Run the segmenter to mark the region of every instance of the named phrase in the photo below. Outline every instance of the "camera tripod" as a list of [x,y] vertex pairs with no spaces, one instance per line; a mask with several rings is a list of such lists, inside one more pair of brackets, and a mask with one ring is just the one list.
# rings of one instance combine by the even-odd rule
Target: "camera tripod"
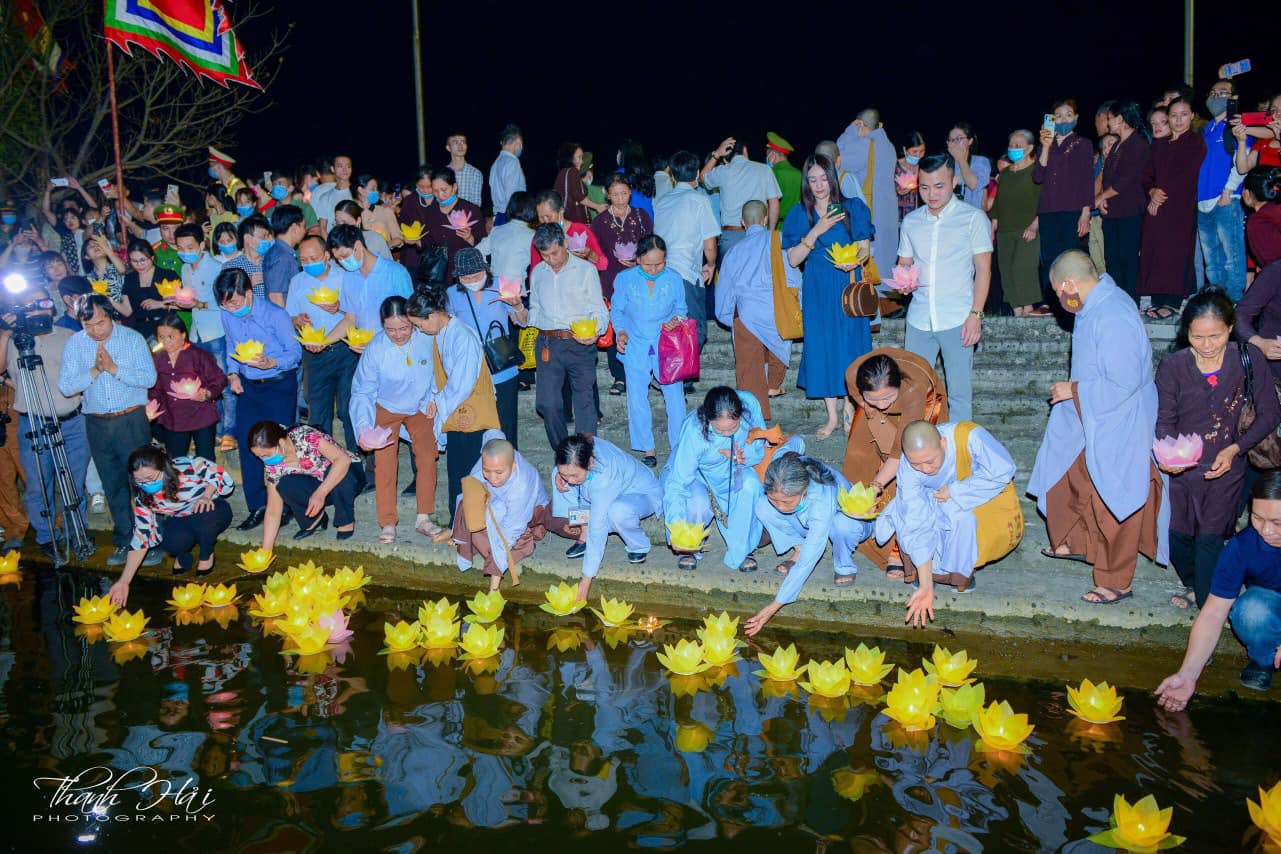
[[[42,513],[51,532],[55,568],[64,565],[73,557],[82,560],[93,554],[96,546],[87,533],[82,506],[83,498],[73,474],[42,357],[35,353],[35,337],[26,331],[17,331],[12,338],[19,355],[17,378],[28,410],[26,414],[30,429],[24,436],[31,441],[37,462],[34,475],[37,480],[43,505]],[[51,505],[41,455],[47,451],[53,464],[54,476],[54,497]],[[55,526],[60,515],[63,526],[63,536],[59,537]]]

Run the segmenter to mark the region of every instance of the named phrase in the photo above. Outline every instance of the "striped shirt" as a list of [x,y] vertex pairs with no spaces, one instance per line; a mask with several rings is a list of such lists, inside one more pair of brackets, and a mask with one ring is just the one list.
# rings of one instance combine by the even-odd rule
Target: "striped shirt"
[[215,487],[215,496],[227,496],[233,491],[234,482],[231,476],[221,465],[201,457],[180,456],[173,459],[173,464],[178,473],[178,486],[176,499],[170,500],[162,492],[154,496],[144,496],[134,503],[134,531],[130,549],[154,548],[161,543],[162,539],[157,516],[165,516],[175,518],[187,517],[195,514],[194,504],[205,497],[206,488],[211,485]]
[[113,414],[136,406],[145,406],[148,400],[148,390],[156,383],[156,374],[152,355],[140,333],[114,322],[112,332],[103,345],[116,365],[116,373],[102,372],[95,377],[92,372],[96,360],[99,343],[82,330],[74,334],[64,347],[57,385],[60,392],[67,397],[83,392],[83,409],[86,414],[95,415]]

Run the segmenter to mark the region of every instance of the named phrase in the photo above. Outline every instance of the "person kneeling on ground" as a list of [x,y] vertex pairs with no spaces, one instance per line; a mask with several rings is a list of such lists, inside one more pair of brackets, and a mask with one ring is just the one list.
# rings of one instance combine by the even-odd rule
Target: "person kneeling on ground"
[[919,588],[908,600],[906,622],[922,627],[933,618],[934,583],[954,585],[959,593],[974,588],[973,570],[1005,556],[1017,546],[1023,536],[1025,523],[1013,483],[1015,465],[1007,450],[982,427],[967,421],[934,425],[926,421],[914,421],[904,429],[901,441],[905,465],[898,466],[898,492],[876,521],[876,538],[882,544],[895,534],[903,557],[906,583],[919,582]]
[[513,585],[519,583],[518,563],[533,553],[535,545],[549,532],[577,540],[582,529],[570,526],[566,520],[552,515],[547,494],[537,469],[518,452],[500,430],[489,430],[484,433],[480,459],[463,479],[453,526],[453,543],[458,550],[457,563],[460,570],[471,569],[473,557],[479,555],[483,562],[483,573],[489,577],[491,590],[498,589],[504,572],[510,571]]
[[774,601],[745,622],[744,629],[748,636],[756,635],[783,606],[794,602],[830,542],[832,547],[836,586],[854,584],[858,568],[852,553],[872,532],[872,523],[843,515],[837,503],[838,490],[850,489],[850,483],[833,468],[815,459],[788,452],[773,460],[765,472],[762,496],[756,500],[756,514],[780,555],[799,546],[795,556],[776,567],[779,573],[786,576]]
[[639,461],[606,440],[579,433],[566,437],[556,446],[553,505],[553,516],[568,519],[570,525],[581,528],[578,540],[566,553],[567,557],[584,559],[578,593],[578,601],[587,601],[591,584],[599,569],[609,535],[617,532],[624,542],[629,563],[643,564],[652,545],[641,527],[640,521],[662,510],[662,493],[655,475]]
[[1239,676],[1243,686],[1264,692],[1270,687],[1274,672],[1281,668],[1281,469],[1264,472],[1254,483],[1251,490],[1251,525],[1233,538],[1222,551],[1214,570],[1209,593],[1191,628],[1186,652],[1180,670],[1162,681],[1156,690],[1161,706],[1170,711],[1182,711],[1195,692],[1197,681],[1214,652],[1226,621],[1230,618],[1233,630],[1246,649],[1249,660]]
[[349,539],[355,531],[354,501],[366,486],[366,477],[357,455],[342,448],[332,436],[308,425],[296,425],[287,429],[274,421],[260,421],[250,428],[247,439],[250,450],[263,463],[267,487],[267,499],[262,550],[273,551],[286,507],[300,526],[293,539],[301,540],[329,527],[329,519],[324,507],[333,506],[337,540]]

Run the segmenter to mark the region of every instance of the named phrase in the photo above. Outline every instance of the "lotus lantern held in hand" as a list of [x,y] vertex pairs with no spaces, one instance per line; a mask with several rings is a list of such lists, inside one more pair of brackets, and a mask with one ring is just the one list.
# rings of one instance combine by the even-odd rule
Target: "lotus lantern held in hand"
[[593,318],[581,318],[571,322],[570,326],[570,330],[574,337],[585,339],[592,338],[597,335],[597,321]]
[[358,442],[360,446],[368,450],[377,450],[385,447],[390,444],[392,433],[389,428],[376,426],[368,426],[358,431]]
[[275,559],[272,552],[260,548],[247,551],[241,553],[241,563],[238,565],[248,573],[259,573],[265,571]]
[[305,345],[324,345],[328,333],[323,329],[318,329],[310,324],[306,324],[298,330],[298,335],[295,336],[298,341]]
[[875,507],[878,497],[876,492],[872,487],[859,483],[854,483],[848,491],[843,489],[838,492],[837,501],[839,508],[845,515],[858,519],[869,519],[875,517]]
[[1203,440],[1199,434],[1181,434],[1176,437],[1167,437],[1155,441],[1153,447],[1153,454],[1159,466],[1170,469],[1193,467],[1200,461],[1203,453]]
[[909,293],[917,289],[919,285],[920,270],[917,264],[913,264],[908,267],[898,265],[893,268],[891,277],[887,282],[893,289],[902,293]]
[[191,377],[187,378],[171,380],[169,392],[170,396],[178,399],[195,400],[199,392],[203,390],[203,385],[201,381],[198,377]]
[[448,225],[451,229],[460,230],[472,227],[476,224],[467,211],[460,209],[454,209],[447,214]]
[[827,255],[834,266],[852,266],[859,263],[860,253],[860,248],[857,243],[843,244],[834,243],[828,250]]
[[262,358],[264,351],[264,343],[253,339],[244,341],[238,343],[235,348],[233,354],[234,358],[241,362],[251,362]]
[[566,248],[572,253],[585,252],[588,247],[588,232],[584,230],[573,234],[566,234]]
[[373,330],[353,327],[348,330],[344,339],[349,346],[355,348],[360,348],[366,346],[373,338],[375,334]]
[[675,549],[688,552],[694,552],[701,549],[704,541],[708,534],[708,528],[696,523],[677,519],[667,525],[671,544]]
[[519,280],[515,280],[500,276],[498,280],[498,292],[501,297],[505,299],[514,299],[520,297],[522,292],[522,284]]
[[408,241],[416,241],[422,239],[424,232],[424,227],[422,223],[417,221],[411,224],[401,223],[399,227],[403,238]]
[[314,304],[319,305],[331,305],[339,302],[340,296],[338,289],[325,286],[323,287],[313,288],[308,295],[308,300]]
[[614,255],[620,261],[635,261],[638,243],[633,241],[619,242],[615,244],[614,251]]

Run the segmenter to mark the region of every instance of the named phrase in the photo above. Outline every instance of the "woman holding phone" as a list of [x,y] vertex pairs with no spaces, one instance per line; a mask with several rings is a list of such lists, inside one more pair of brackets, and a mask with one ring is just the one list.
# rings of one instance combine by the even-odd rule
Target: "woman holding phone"
[[[1090,230],[1090,212],[1094,199],[1094,150],[1091,142],[1075,132],[1079,120],[1075,100],[1068,98],[1055,103],[1051,114],[1045,116],[1040,133],[1040,153],[1033,170],[1033,181],[1041,186],[1038,211],[1043,293],[1048,286],[1048,272],[1055,259],[1066,250],[1086,250],[1085,240]],[[1046,300],[1049,305],[1057,305],[1057,300]]]

